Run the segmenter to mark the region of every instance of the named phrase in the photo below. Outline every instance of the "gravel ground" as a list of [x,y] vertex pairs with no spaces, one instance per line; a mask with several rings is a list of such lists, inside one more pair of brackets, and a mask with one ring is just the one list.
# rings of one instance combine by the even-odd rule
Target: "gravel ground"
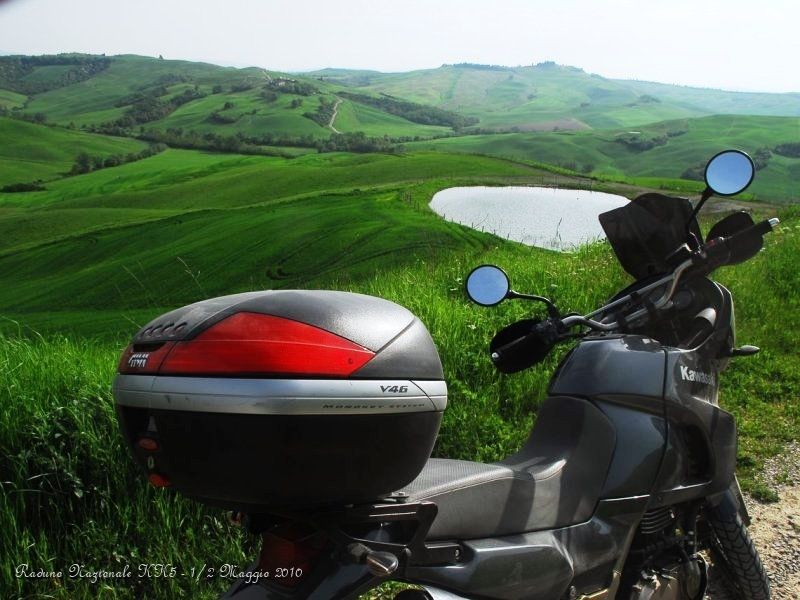
[[[777,491],[780,499],[777,503],[761,503],[749,496],[746,500],[752,521],[749,530],[764,564],[770,579],[773,600],[800,600],[800,443],[794,442],[788,446],[783,454],[767,461],[763,475],[764,482]],[[714,585],[714,572],[712,567],[711,579],[712,583],[707,600],[729,600],[730,596],[725,591]]]

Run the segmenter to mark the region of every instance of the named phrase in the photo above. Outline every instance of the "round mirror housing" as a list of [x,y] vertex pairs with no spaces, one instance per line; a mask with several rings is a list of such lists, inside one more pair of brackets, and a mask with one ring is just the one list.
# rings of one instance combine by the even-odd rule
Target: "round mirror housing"
[[754,178],[755,166],[750,156],[740,150],[726,150],[714,156],[708,163],[705,170],[705,181],[708,188],[716,194],[722,196],[730,196],[740,193],[748,187]]
[[481,306],[493,306],[498,304],[507,297],[510,290],[510,284],[509,279],[505,272],[497,266],[491,265],[481,265],[472,270],[468,276],[466,282],[466,288],[467,294],[472,301]]

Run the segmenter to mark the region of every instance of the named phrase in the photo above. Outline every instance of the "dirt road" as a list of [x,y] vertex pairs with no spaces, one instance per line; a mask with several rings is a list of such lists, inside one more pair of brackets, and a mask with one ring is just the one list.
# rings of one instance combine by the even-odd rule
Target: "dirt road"
[[[770,579],[773,600],[796,600],[800,598],[800,443],[795,442],[789,446],[783,454],[767,461],[764,471],[764,482],[778,491],[780,502],[765,504],[748,497],[747,504],[752,520],[749,530],[764,564]],[[713,586],[707,597],[710,600],[729,600],[730,596],[719,586]]]
[[342,101],[341,99],[337,97],[336,104],[335,102],[333,113],[329,122],[328,127],[335,133],[339,134],[341,132],[335,128],[333,124],[336,118],[338,111],[338,109]]

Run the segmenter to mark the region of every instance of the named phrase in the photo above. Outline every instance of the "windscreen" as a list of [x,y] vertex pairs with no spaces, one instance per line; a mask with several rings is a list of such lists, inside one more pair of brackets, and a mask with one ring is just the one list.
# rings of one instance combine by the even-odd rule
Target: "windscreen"
[[[688,239],[686,224],[690,217],[693,209],[688,199],[671,197],[655,193],[648,193],[640,196],[623,207],[600,214],[599,219],[609,241],[620,263],[626,271],[638,280],[652,275],[667,272],[666,258]],[[690,230],[700,241],[702,237],[696,220],[692,219]]]

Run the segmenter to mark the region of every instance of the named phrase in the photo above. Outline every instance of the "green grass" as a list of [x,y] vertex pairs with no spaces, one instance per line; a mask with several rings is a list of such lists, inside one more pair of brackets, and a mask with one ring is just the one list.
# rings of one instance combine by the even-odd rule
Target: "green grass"
[[[93,598],[97,597],[132,598],[151,597],[172,598],[188,593],[193,597],[215,597],[225,586],[224,580],[138,577],[137,566],[141,563],[167,563],[195,569],[210,561],[242,564],[247,558],[244,536],[227,524],[224,514],[151,489],[135,469],[121,443],[107,384],[114,372],[115,345],[61,338],[35,342],[3,339],[0,343],[0,364],[6,374],[0,393],[0,450],[4,456],[0,471],[2,498],[0,502],[0,527],[5,532],[0,541],[0,587],[3,597]],[[125,564],[133,565],[133,576],[127,580],[91,580],[66,576],[70,564],[85,565],[85,569],[121,570]],[[45,579],[37,582],[14,576],[17,565],[65,571],[63,580]]]
[[127,55],[113,58],[110,67],[88,80],[35,95],[29,104],[26,113],[44,112],[51,121],[63,124],[74,123],[79,126],[85,124],[98,124],[121,115],[124,109],[115,107],[117,102],[141,88],[153,85],[161,77],[171,75],[183,75],[190,78],[204,89],[210,89],[215,84],[227,85],[250,77],[254,80],[264,77],[259,69],[242,70],[186,61],[157,60],[151,58]]
[[111,209],[97,208],[89,209],[77,208],[73,209],[49,208],[42,210],[29,210],[18,208],[10,208],[5,210],[0,210],[0,235],[2,246],[6,252],[12,251],[16,252],[25,249],[119,226],[123,224],[130,225],[161,219],[180,212],[150,209]]
[[[118,56],[112,58],[110,67],[86,81],[34,95],[25,110],[31,114],[39,112],[46,114],[49,120],[62,125],[98,125],[116,120],[124,114],[127,105],[117,106],[134,92],[157,84],[160,78],[171,75],[182,76],[186,82],[168,86],[167,98],[195,85],[207,96],[181,106],[166,118],[148,123],[146,127],[164,130],[172,128],[222,135],[242,134],[255,137],[265,135],[297,137],[310,136],[315,139],[326,139],[332,131],[303,116],[307,112],[314,112],[322,98],[333,102],[340,87],[311,79],[306,80],[319,89],[320,93],[305,97],[279,92],[276,100],[268,101],[259,95],[269,76],[296,77],[267,72],[261,69],[235,69],[182,61],[164,61],[138,56]],[[341,132],[362,131],[372,136],[418,136],[427,137],[447,132],[450,128],[420,125],[381,111],[345,103],[338,128]],[[57,75],[56,71],[67,67],[37,67],[26,79],[48,80]],[[222,124],[209,121],[209,116],[215,111],[221,111],[236,122]],[[230,87],[243,81],[252,84],[253,89],[233,92]],[[301,106],[292,107],[291,102],[301,100]],[[222,86],[222,92],[214,93],[214,86]],[[233,107],[223,111],[225,103],[233,103]],[[5,96],[0,95],[0,105]]]
[[[449,387],[449,404],[435,451],[438,456],[493,461],[516,450],[529,432],[550,377],[569,345],[560,346],[542,365],[514,377],[497,374],[486,355],[488,341],[497,329],[538,309],[520,301],[482,310],[464,299],[463,278],[475,264],[494,262],[507,269],[517,290],[550,295],[564,311],[588,312],[628,282],[606,244],[594,244],[569,255],[525,247],[440,220],[426,206],[435,191],[455,185],[557,184],[578,187],[591,182],[541,169],[539,161],[590,169],[604,178],[688,191],[697,185],[673,178],[729,143],[749,149],[798,139],[798,118],[710,117],[636,127],[648,135],[684,127],[687,132],[652,150],[631,153],[613,138],[641,118],[664,119],[709,108],[681,101],[626,106],[642,92],[574,70],[538,68],[480,72],[451,68],[401,75],[325,72],[358,84],[495,120],[497,126],[562,118],[571,105],[584,110],[574,126],[624,126],[623,130],[474,136],[415,145],[404,155],[307,154],[293,159],[171,150],[138,162],[47,183],[47,191],[0,195],[0,455],[0,554],[0,597],[215,598],[231,581],[144,578],[96,583],[82,579],[34,581],[15,577],[13,568],[22,563],[47,570],[65,569],[74,562],[106,571],[149,562],[172,563],[184,573],[203,564],[230,562],[242,566],[254,555],[253,541],[227,523],[223,512],[147,486],[128,455],[116,423],[109,386],[121,350],[141,324],[170,309],[199,299],[245,290],[300,287],[345,289],[382,296],[411,308],[429,328],[441,354]],[[750,262],[718,273],[737,299],[738,343],[762,346],[759,356],[735,360],[722,378],[721,405],[735,414],[740,427],[739,474],[746,490],[766,493],[758,472],[764,460],[800,434],[800,359],[795,352],[799,295],[800,213],[786,208],[781,231],[768,237],[765,251]],[[34,96],[28,109],[63,123],[99,123],[123,112],[114,102],[163,75],[185,73],[193,79],[171,88],[197,84],[204,92],[248,78],[262,82],[267,72],[124,56],[90,80]],[[143,147],[137,142],[0,119],[0,179],[29,181],[35,171],[54,178],[69,167],[77,152],[120,154],[119,143]],[[300,109],[285,109],[292,96],[282,94],[272,108],[253,91],[213,94],[187,105],[153,126],[208,127],[210,132],[326,130],[297,114],[314,108],[320,97],[307,97]],[[437,131],[345,101],[335,124],[341,131],[363,128],[377,135],[428,135]],[[773,156],[752,188],[757,195],[782,200],[796,198],[797,160]],[[203,116],[230,101],[239,118],[235,124],[210,127]],[[596,181],[592,185],[633,195],[636,187]],[[338,83],[313,80],[327,98],[335,96]],[[46,79],[59,73],[42,71],[30,75]],[[785,110],[788,95],[770,109]]]
[[[106,156],[136,152],[148,147],[144,143],[130,139],[98,135],[58,128],[48,127],[14,119],[0,117],[0,137],[3,141],[0,147],[0,186],[15,183],[29,182],[39,179],[47,181],[62,176],[70,170],[78,153],[85,152],[93,156]],[[1,204],[6,195],[0,195]]]
[[[280,94],[277,100],[269,102],[260,97],[260,87],[244,92],[230,92],[209,95],[204,98],[183,105],[165,119],[148,123],[147,127],[161,129],[176,128],[229,135],[241,132],[249,135],[258,136],[266,134],[296,136],[311,135],[315,138],[328,138],[330,131],[302,115],[306,112],[314,112],[319,103],[318,97],[304,97],[291,94]],[[238,119],[235,123],[227,124],[212,123],[207,120],[213,111],[222,111],[226,102],[234,103],[234,107],[222,113]],[[304,101],[301,106],[293,108],[289,105],[295,98]]]
[[[454,110],[480,118],[480,127],[495,129],[526,128],[539,129],[592,127],[597,128],[631,127],[668,119],[696,117],[714,114],[730,114],[788,116],[800,116],[800,94],[750,94],[643,82],[606,79],[575,68],[550,64],[537,66],[491,68],[452,66],[402,73],[384,73],[327,69],[313,74],[334,82],[409,99],[418,102]],[[656,100],[641,99],[647,94]]]
[[[446,152],[468,152],[568,166],[582,171],[587,170],[596,176],[633,180],[640,178],[678,179],[688,167],[701,165],[717,152],[728,147],[737,147],[752,153],[763,147],[770,147],[800,139],[800,117],[762,117],[727,115],[664,122],[637,128],[644,136],[665,134],[669,132],[686,132],[669,138],[666,144],[644,151],[633,150],[616,140],[628,130],[545,133],[527,133],[457,137],[407,144],[410,149],[434,149]],[[800,160],[773,155],[766,168],[760,170],[749,192],[762,199],[783,202],[797,201],[800,197],[800,190],[796,184],[800,171]]]
[[27,98],[26,96],[9,90],[0,89],[0,108],[7,108],[9,109],[23,106]]
[[[52,183],[47,191],[24,194],[6,194],[0,198],[0,206],[46,206],[64,208],[158,208],[171,209],[228,208],[267,203],[294,196],[331,191],[345,191],[398,183],[415,183],[434,178],[535,177],[543,174],[540,169],[502,159],[428,152],[400,154],[347,154],[341,153],[311,154],[292,159],[272,157],[217,154],[180,150],[169,150],[147,159]],[[0,253],[4,247],[0,239]]]
[[537,169],[502,160],[481,157],[419,153],[404,155],[311,155],[294,159],[225,155],[172,150],[144,160],[54,182],[46,192],[4,195],[0,209],[0,314],[19,321],[21,312],[78,311],[82,309],[140,309],[172,303],[184,303],[235,288],[292,286],[306,282],[328,280],[345,270],[358,277],[463,245],[486,245],[480,235],[440,220],[424,206],[432,193],[452,181],[471,182],[535,181],[544,175]]
[[405,206],[398,190],[349,196],[325,195],[272,208],[260,207],[228,211],[206,210],[88,233],[2,255],[0,262],[4,285],[0,295],[0,306],[13,313],[23,310],[44,311],[53,306],[69,310],[92,308],[136,308],[180,304],[230,291],[266,287],[289,287],[305,281],[323,281],[345,270],[354,276],[369,276],[380,268],[390,268],[458,245],[471,236],[457,227]]
[[[0,449],[6,457],[0,479],[5,482],[0,508],[0,525],[3,529],[0,587],[7,596],[49,594],[57,598],[95,598],[99,588],[86,580],[67,580],[63,586],[14,578],[12,569],[20,562],[55,570],[76,561],[90,568],[114,570],[153,561],[171,563],[183,572],[212,560],[243,565],[254,553],[251,540],[226,523],[223,511],[202,507],[175,494],[148,488],[130,460],[117,429],[109,387],[118,355],[133,327],[120,321],[115,336],[102,341],[74,334],[70,337],[0,338],[0,367],[7,376],[0,390]],[[535,310],[530,304],[509,302],[495,309],[481,309],[465,301],[462,278],[475,263],[496,262],[509,271],[516,289],[552,294],[562,309],[586,311],[602,301],[627,281],[606,245],[598,243],[575,254],[558,254],[494,240],[490,246],[456,249],[360,277],[348,276],[330,286],[384,296],[411,308],[429,328],[441,354],[449,387],[449,404],[435,451],[436,455],[491,461],[513,452],[526,437],[552,372],[569,347],[562,346],[540,366],[515,376],[501,376],[491,366],[486,353],[487,341],[498,328]],[[757,489],[760,462],[800,434],[800,361],[794,349],[800,279],[794,266],[800,246],[800,222],[795,216],[769,241],[764,252],[748,264],[723,270],[720,277],[737,298],[738,342],[761,345],[764,350],[757,357],[735,360],[722,379],[721,405],[735,414],[740,427],[740,476],[746,489]],[[219,578],[198,582],[183,576],[173,580],[145,578],[125,582],[105,581],[105,593],[119,598],[215,597],[229,582]]]
[[353,132],[362,131],[369,136],[378,136],[388,135],[392,137],[412,136],[429,137],[446,134],[452,131],[448,128],[440,126],[415,124],[401,117],[384,112],[372,107],[348,100],[343,100],[339,106],[336,119],[333,126],[341,132]]
[[[321,98],[332,100],[340,90],[356,88],[453,110],[480,119],[479,127],[495,130],[563,130],[631,128],[666,120],[728,114],[800,116],[800,97],[796,94],[752,94],[607,79],[570,67],[551,65],[492,69],[449,66],[405,73],[384,73],[336,70],[288,76],[305,81],[319,89],[319,93],[305,98],[283,93],[270,103],[259,95],[269,77],[287,76],[254,68],[232,69],[201,63],[163,60],[137,56],[112,56],[110,67],[85,81],[31,96],[25,109],[30,114],[42,112],[52,121],[64,125],[97,125],[120,118],[127,106],[117,106],[134,92],[156,85],[165,76],[180,76],[184,82],[170,84],[168,97],[194,85],[207,96],[184,105],[164,119],[150,123],[146,127],[173,128],[225,135],[237,134],[327,137],[331,131],[302,116],[304,112],[314,111]],[[344,101],[339,118],[339,131],[364,131],[367,135],[405,137],[440,135],[450,129],[413,123],[375,109]],[[47,81],[57,76],[65,67],[37,67],[26,79]],[[207,120],[212,111],[221,110],[227,101],[235,105],[225,113],[237,121],[221,125]],[[235,92],[230,87],[244,81],[253,85],[253,89]],[[298,98],[304,105],[292,108],[289,103]],[[215,85],[223,87],[222,93],[212,93]],[[17,105],[21,102],[16,95],[9,100]]]

